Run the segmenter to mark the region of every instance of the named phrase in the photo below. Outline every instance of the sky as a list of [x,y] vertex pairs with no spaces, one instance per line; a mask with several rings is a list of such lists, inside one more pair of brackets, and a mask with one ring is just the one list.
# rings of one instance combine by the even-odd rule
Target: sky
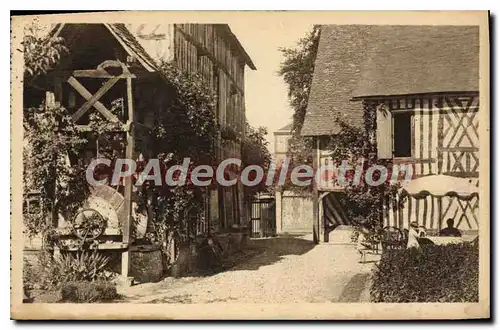
[[273,132],[281,128],[291,122],[293,111],[289,104],[287,93],[287,86],[277,73],[283,59],[282,54],[277,48],[282,47],[290,47],[295,45],[299,39],[312,29],[312,25],[303,22],[264,20],[257,25],[253,24],[250,28],[248,21],[229,24],[232,31],[238,38],[258,69],[254,71],[247,67],[245,74],[245,93],[246,115],[250,124],[254,126],[265,126],[268,130],[267,138],[270,143],[268,147],[270,151],[274,152],[273,137]]

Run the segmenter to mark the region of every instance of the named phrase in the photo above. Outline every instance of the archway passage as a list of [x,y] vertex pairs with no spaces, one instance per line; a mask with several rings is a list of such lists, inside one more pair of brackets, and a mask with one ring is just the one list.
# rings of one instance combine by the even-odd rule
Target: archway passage
[[320,215],[322,219],[324,235],[324,241],[328,243],[329,233],[337,227],[341,225],[350,225],[351,223],[341,203],[340,202],[339,195],[342,192],[323,192],[320,196]]

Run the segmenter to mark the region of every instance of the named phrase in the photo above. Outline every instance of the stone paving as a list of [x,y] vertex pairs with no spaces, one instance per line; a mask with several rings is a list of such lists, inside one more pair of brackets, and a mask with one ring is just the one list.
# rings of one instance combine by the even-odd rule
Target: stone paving
[[158,283],[142,284],[128,288],[120,292],[124,297],[124,302],[135,303],[203,303],[225,302],[248,303],[288,303],[311,302],[369,302],[369,281],[371,269],[376,261],[376,256],[368,257],[367,262],[361,265],[355,245],[334,243],[314,245],[309,237],[275,237],[277,238],[251,239],[248,248],[258,252],[229,270],[211,276],[199,277],[187,277],[179,279],[167,278]]

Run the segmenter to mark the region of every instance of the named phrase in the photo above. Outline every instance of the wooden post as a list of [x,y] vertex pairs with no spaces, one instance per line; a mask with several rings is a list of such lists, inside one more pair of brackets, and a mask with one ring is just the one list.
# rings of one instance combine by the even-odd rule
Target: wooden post
[[[319,180],[317,177],[313,182],[313,191],[312,195],[313,207],[313,240],[315,244],[319,244],[319,230],[320,226],[319,221],[319,192],[318,188]],[[314,141],[313,142],[315,146],[313,150],[313,173],[317,173],[318,169],[319,159],[318,155],[319,151],[319,141],[318,137],[313,137]]]
[[277,190],[275,194],[275,201],[276,205],[275,210],[276,234],[282,234],[282,192]]
[[[122,224],[122,242],[127,246],[125,251],[122,252],[122,261],[121,272],[123,277],[128,277],[130,269],[130,248],[131,238],[130,236],[132,220],[132,196],[133,186],[132,177],[131,175],[125,178],[125,184],[124,199],[126,214]],[[135,144],[135,136],[133,100],[132,85],[132,79],[130,78],[126,78],[127,86],[127,101],[128,113],[129,129],[127,133],[126,159],[133,159]]]
[[263,206],[259,197],[259,203],[258,201],[260,219],[259,224],[260,237],[264,237],[265,232],[264,231],[264,213]]
[[322,223],[323,233],[323,238],[325,243],[329,242],[329,224],[328,220],[324,215],[324,211],[323,202],[325,196],[327,196],[323,193],[319,194],[318,201],[318,214],[320,223]]
[[[388,202],[382,195],[381,200],[381,204],[382,209],[381,220],[382,227],[385,227],[386,222],[386,220],[388,225],[390,224],[389,219],[389,214],[387,204]],[[398,227],[400,230],[402,229]]]
[[438,205],[438,235],[442,228],[442,197],[438,197],[437,199]]
[[[51,228],[57,227],[58,223],[58,213],[56,209],[56,205],[57,185],[55,179],[56,175],[57,175],[56,171],[57,155],[53,153],[52,158],[52,164],[54,165],[51,170],[51,174],[54,179],[51,183],[53,187],[50,189],[51,199],[51,212],[50,217],[46,218],[47,225]],[[46,107],[51,108],[56,106],[55,97],[54,93],[50,91],[46,91],[45,99],[45,103]]]
[[54,90],[55,102],[59,104],[59,105],[63,105],[62,102],[63,97],[62,86],[62,79],[59,77],[55,77],[54,80]]

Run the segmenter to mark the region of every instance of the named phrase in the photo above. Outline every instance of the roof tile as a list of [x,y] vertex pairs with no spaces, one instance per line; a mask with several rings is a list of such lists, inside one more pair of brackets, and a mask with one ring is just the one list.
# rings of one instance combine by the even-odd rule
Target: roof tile
[[407,26],[375,25],[324,25],[322,28],[307,112],[301,134],[312,136],[337,134],[340,128],[334,122],[334,114],[339,114],[355,125],[363,125],[363,107],[361,101],[353,101],[353,97],[383,96],[443,92],[478,91],[479,43],[479,28],[474,26]]

